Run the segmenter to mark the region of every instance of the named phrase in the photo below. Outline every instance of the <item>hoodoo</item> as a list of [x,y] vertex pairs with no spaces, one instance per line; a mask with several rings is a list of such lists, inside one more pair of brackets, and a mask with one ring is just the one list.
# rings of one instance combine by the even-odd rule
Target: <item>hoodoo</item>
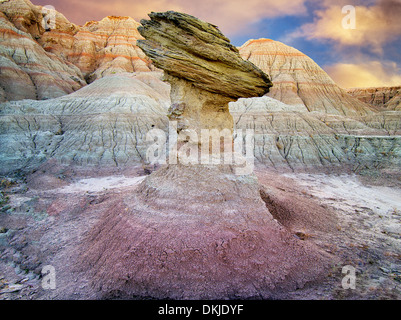
[[137,29],[146,40],[138,40],[137,44],[151,59],[155,66],[164,70],[166,79],[171,85],[171,95],[172,105],[170,109],[170,119],[178,121],[178,129],[192,129],[196,131],[200,129],[227,129],[232,130],[233,122],[228,109],[228,103],[242,97],[250,97],[261,96],[268,92],[272,84],[267,75],[253,64],[242,59],[236,47],[221,33],[217,27],[186,14],[170,11],[162,13],[153,13],[149,15],[152,20],[141,20],[142,26]]
[[[151,174],[135,189],[120,202],[115,205],[90,231],[82,246],[81,265],[89,271],[93,285],[107,297],[142,297],[186,299],[264,298],[278,296],[281,290],[296,289],[321,276],[328,262],[328,257],[313,246],[300,240],[273,218],[261,197],[257,179],[254,174],[236,175],[233,163],[190,163],[186,165],[179,162],[166,164]],[[150,21],[141,21],[140,33],[146,39],[138,41],[138,45],[152,60],[155,66],[165,71],[165,79],[172,85],[171,96],[172,104],[169,111],[169,119],[177,122],[177,133],[182,138],[191,132],[198,134],[204,130],[233,130],[233,121],[228,109],[228,103],[242,97],[255,97],[264,95],[272,85],[267,75],[251,63],[242,59],[237,50],[217,28],[190,15],[170,11],[162,13],[150,13]],[[188,137],[181,141],[181,148],[192,141]]]

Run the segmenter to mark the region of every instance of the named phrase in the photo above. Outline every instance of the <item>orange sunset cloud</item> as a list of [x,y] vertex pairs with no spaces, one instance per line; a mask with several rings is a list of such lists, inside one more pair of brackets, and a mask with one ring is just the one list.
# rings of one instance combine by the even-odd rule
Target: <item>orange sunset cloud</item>
[[[69,0],[68,4],[63,1],[51,1],[56,9],[64,14],[67,18],[76,23],[84,24],[88,19],[94,19],[99,20],[107,15],[129,16],[138,21],[143,18],[147,18],[147,14],[153,11],[165,11],[172,10],[191,14],[216,25],[225,33],[230,34],[240,33],[247,28],[250,23],[254,23],[264,18],[270,18],[283,15],[297,15],[305,13],[306,9],[304,5],[305,0],[248,0],[245,5],[242,0],[220,0],[222,1],[208,0],[199,1],[191,0],[167,0],[135,1],[117,0],[113,1],[99,0],[88,0],[84,1],[76,0]],[[46,5],[46,0],[41,1],[35,1],[35,4]]]
[[395,62],[386,63],[384,64],[380,61],[369,61],[367,62],[362,62],[358,64],[348,63],[338,63],[330,66],[326,66],[325,69],[335,82],[343,88],[364,87],[400,86],[401,82],[401,74],[400,69]]
[[343,5],[339,4],[331,4],[323,10],[316,11],[317,18],[312,22],[305,24],[291,35],[293,37],[305,37],[308,39],[331,40],[340,45],[369,47],[374,52],[381,53],[385,44],[401,35],[401,2],[392,0],[383,0],[372,6],[355,6],[355,29],[349,29],[343,28],[342,20],[347,16],[342,12]]

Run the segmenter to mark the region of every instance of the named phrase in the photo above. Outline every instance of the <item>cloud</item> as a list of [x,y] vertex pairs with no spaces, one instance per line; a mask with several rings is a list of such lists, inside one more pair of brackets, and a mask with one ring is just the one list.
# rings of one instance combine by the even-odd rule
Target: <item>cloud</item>
[[34,4],[40,5],[51,4],[60,12],[73,22],[80,24],[84,24],[87,20],[99,20],[104,17],[110,15],[115,15],[130,16],[138,21],[143,18],[147,18],[147,14],[153,11],[165,11],[172,10],[187,13],[218,26],[222,32],[228,35],[241,34],[252,24],[257,22],[265,18],[272,18],[282,16],[300,15],[305,14],[306,10],[305,4],[306,0],[249,0],[245,1],[241,0],[164,0],[88,0],[84,1],[78,0],[32,0]]
[[347,2],[341,3],[326,0],[323,8],[315,11],[315,18],[313,22],[305,24],[286,38],[291,39],[302,37],[311,40],[330,40],[341,46],[355,46],[369,48],[376,53],[382,53],[386,44],[401,36],[401,0],[380,0],[373,5],[369,6],[361,5],[355,6],[356,12],[356,29],[345,29],[342,24],[343,18],[347,15],[342,12],[343,5]]
[[[401,70],[399,65],[393,61],[400,49],[401,29],[401,0],[322,0],[310,0],[316,4],[313,11],[314,18],[312,22],[305,23],[292,33],[284,36],[283,40],[289,43],[305,40],[327,45],[331,51],[327,53],[329,59],[336,62],[322,67],[338,85],[345,88],[356,87],[392,86],[401,85]],[[356,22],[355,29],[349,29],[343,28],[343,20],[347,13],[343,13],[342,8],[350,3],[354,2]]]
[[[296,39],[300,39],[296,43],[306,46],[311,42],[318,43],[318,49],[323,45],[329,50],[324,61],[334,61],[324,68],[338,84],[344,87],[376,86],[397,85],[401,84],[400,77],[400,70],[396,63],[388,62],[383,63],[379,60],[397,60],[401,47],[400,42],[395,40],[401,39],[401,0],[246,0],[135,0],[31,0],[34,4],[41,5],[51,4],[69,20],[78,24],[83,24],[89,20],[100,20],[108,15],[125,16],[130,16],[138,21],[143,18],[148,19],[147,14],[153,11],[164,11],[173,10],[187,13],[214,24],[228,37],[243,36],[251,38],[255,30],[264,24],[257,25],[265,19],[273,19],[270,26],[277,28],[278,35],[283,26],[275,23],[274,18],[301,17],[301,20],[293,19],[288,21],[304,21],[309,18],[308,22],[298,26],[296,30],[290,34],[281,36],[280,41],[290,44]],[[356,29],[344,29],[341,24],[344,17],[342,10],[343,6],[353,4],[356,9]],[[278,20],[285,24],[286,19]],[[317,47],[312,45],[312,49]]]
[[339,86],[344,88],[363,87],[397,86],[401,85],[401,71],[399,66],[395,62],[369,61],[357,63],[358,64],[348,63],[338,63],[333,65],[325,66],[324,69]]

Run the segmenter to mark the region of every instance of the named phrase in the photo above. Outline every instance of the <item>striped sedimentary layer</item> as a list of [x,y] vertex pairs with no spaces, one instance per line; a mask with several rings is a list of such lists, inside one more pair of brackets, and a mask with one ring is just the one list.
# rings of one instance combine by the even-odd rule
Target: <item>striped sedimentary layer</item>
[[81,70],[88,82],[92,82],[96,79],[106,75],[121,72],[149,71],[154,68],[150,65],[150,61],[140,49],[136,45],[137,39],[142,39],[137,30],[139,24],[133,19],[129,17],[116,17],[110,16],[98,21],[92,21],[79,28],[73,33],[63,30],[51,30],[47,32],[41,37],[40,42],[46,51],[52,52],[65,58],[69,62],[74,64]]
[[352,96],[364,102],[383,109],[388,110],[394,110],[401,111],[401,86],[396,86],[394,87],[381,87],[359,88],[355,88],[347,89],[347,92]]
[[268,39],[259,39],[248,41],[238,49],[243,58],[252,62],[270,76],[270,78],[274,84],[268,95],[287,104],[298,106],[300,111],[318,111],[326,113],[347,115],[349,116],[369,114],[373,112],[372,107],[356,99],[351,97],[342,89],[336,85],[333,81],[312,59],[301,52],[291,47],[279,42]]
[[[112,75],[99,79],[70,95],[44,101],[25,100],[9,102],[0,104],[0,144],[1,148],[0,161],[2,173],[8,173],[18,169],[31,170],[47,159],[55,158],[66,163],[81,165],[121,166],[139,163],[144,160],[149,143],[145,141],[147,132],[151,129],[158,128],[168,133],[167,109],[170,105],[170,85],[160,80],[162,73],[145,72],[141,73]],[[350,117],[319,112],[300,112],[298,106],[285,104],[272,98],[265,97],[241,99],[230,105],[235,131],[241,129],[245,136],[246,129],[253,129],[255,134],[255,152],[256,164],[263,164],[269,167],[312,168],[336,165],[337,166],[350,165],[355,168],[365,167],[391,167],[399,168],[401,164],[401,130],[400,111],[389,111],[358,117]]]
[[79,68],[65,61],[61,58],[54,54],[46,52],[35,40],[32,35],[15,27],[4,13],[0,12],[0,100],[39,99],[45,99],[52,98],[71,93],[85,85],[86,83]]
[[[396,107],[379,112],[376,105],[372,105],[358,99],[336,85],[328,75],[310,58],[301,52],[279,42],[268,39],[250,40],[238,49],[242,57],[252,62],[269,75],[274,85],[266,96],[261,98],[241,99],[236,103],[231,104],[230,111],[233,115],[236,129],[255,128],[255,155],[259,162],[271,166],[286,164],[291,168],[352,164],[353,168],[396,166],[400,166],[401,144],[401,114]],[[396,104],[397,94],[386,102]]]
[[360,168],[395,167],[401,166],[401,133],[400,112],[386,112],[352,117],[321,112],[310,112],[300,111],[298,105],[288,105],[266,96],[261,98],[239,99],[238,103],[230,103],[230,111],[233,116],[235,130],[242,130],[243,134],[248,129],[253,129],[255,137],[255,148],[254,152],[257,162],[272,167],[309,168],[350,165],[354,169]]
[[[61,14],[53,10],[49,16],[46,10],[40,6],[36,6],[26,0],[0,2],[0,36],[3,40],[0,45],[0,100],[39,99],[45,99],[57,97],[73,92],[90,82],[107,75],[123,72],[150,71],[154,69],[149,60],[136,45],[136,40],[141,38],[137,30],[139,24],[130,17],[107,17],[98,22],[92,21],[80,27],[70,22]],[[44,18],[51,16],[54,24],[44,24]]]
[[47,159],[54,158],[66,164],[119,166],[139,164],[143,163],[148,145],[146,141],[146,133],[153,128],[167,129],[167,112],[169,97],[169,87],[159,79],[160,73],[142,73],[111,75],[101,79],[69,95],[44,101],[23,100],[0,104],[0,143],[2,151],[0,157],[1,173],[5,173],[20,169],[31,170]]

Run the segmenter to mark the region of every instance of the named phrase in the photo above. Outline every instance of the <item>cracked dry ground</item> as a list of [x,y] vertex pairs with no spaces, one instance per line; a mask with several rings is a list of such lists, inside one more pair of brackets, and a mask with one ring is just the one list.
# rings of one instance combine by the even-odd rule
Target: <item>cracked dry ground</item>
[[[401,189],[401,176],[372,173],[357,176],[351,173],[307,173],[281,172],[258,168],[256,172],[261,186],[261,195],[272,215],[301,241],[309,241],[333,256],[333,264],[323,281],[309,284],[280,298],[291,299],[401,299],[401,202],[399,196]],[[70,265],[84,236],[104,213],[132,191],[143,178],[144,172],[139,168],[102,170],[101,177],[95,169],[82,169],[48,164],[30,175],[22,178],[3,178],[1,182],[0,243],[0,299],[102,299],[97,292],[93,292],[90,280]],[[41,285],[42,281],[41,270],[46,265],[54,265],[56,273],[56,290],[44,290]],[[342,289],[342,269],[346,264],[356,268],[356,289]],[[334,216],[334,228],[329,232],[324,227],[325,221],[319,221],[320,212]]]

